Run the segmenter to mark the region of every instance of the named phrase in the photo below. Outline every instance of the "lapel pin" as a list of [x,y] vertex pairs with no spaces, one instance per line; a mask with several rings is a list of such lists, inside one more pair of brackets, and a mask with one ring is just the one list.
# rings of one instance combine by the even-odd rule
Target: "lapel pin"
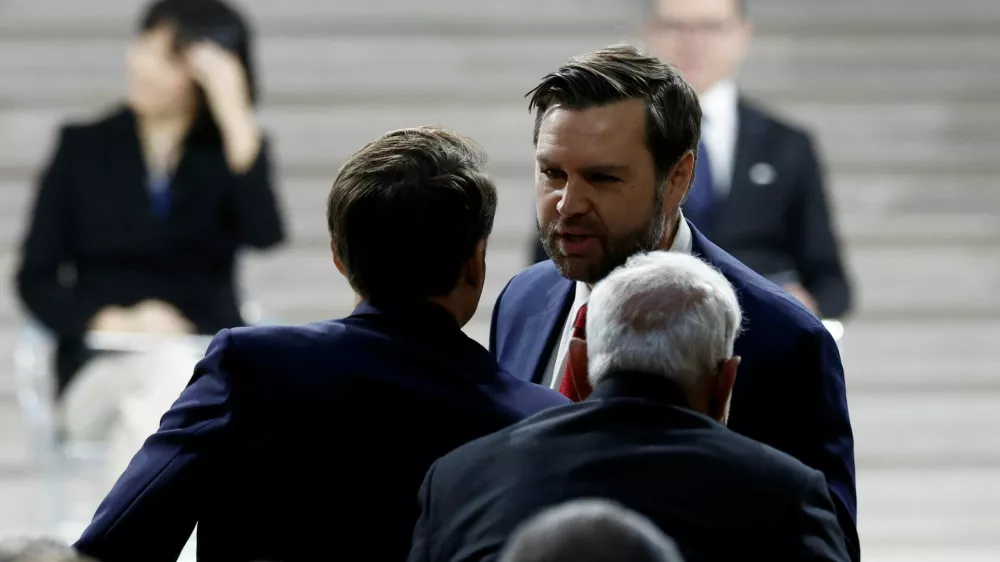
[[768,163],[758,162],[751,167],[749,171],[750,180],[757,185],[769,185],[773,183],[777,177],[777,173],[774,167]]

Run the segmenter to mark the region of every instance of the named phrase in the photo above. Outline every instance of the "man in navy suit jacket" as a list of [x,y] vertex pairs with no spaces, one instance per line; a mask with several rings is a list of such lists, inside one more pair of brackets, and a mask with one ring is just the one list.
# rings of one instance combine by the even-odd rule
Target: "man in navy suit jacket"
[[783,290],[765,280],[701,236],[679,211],[693,178],[700,134],[701,112],[696,94],[673,68],[628,46],[615,46],[572,58],[568,64],[546,76],[530,96],[536,114],[535,135],[538,226],[542,243],[552,259],[529,268],[511,280],[496,302],[492,322],[490,349],[504,369],[557,390],[574,400],[583,400],[590,390],[585,380],[577,380],[565,359],[571,338],[585,336],[586,303],[591,286],[638,251],[663,249],[696,254],[718,268],[735,288],[745,313],[744,332],[736,344],[736,354],[743,358],[733,396],[729,428],[789,454],[825,474],[852,557],[858,559],[853,441],[846,400],[844,375],[836,343],[819,320]]
[[350,317],[298,327],[243,328],[222,331],[214,340],[188,386],[111,491],[75,547],[102,562],[175,560],[197,522],[199,558],[211,560],[316,560],[338,551],[371,560],[404,560],[418,514],[417,491],[429,464],[453,448],[568,400],[553,391],[502,372],[487,350],[461,332],[478,307],[485,276],[485,248],[498,200],[493,182],[482,171],[486,156],[470,141],[436,128],[393,131],[365,147],[343,166],[330,192],[328,215],[335,263],[362,300]]

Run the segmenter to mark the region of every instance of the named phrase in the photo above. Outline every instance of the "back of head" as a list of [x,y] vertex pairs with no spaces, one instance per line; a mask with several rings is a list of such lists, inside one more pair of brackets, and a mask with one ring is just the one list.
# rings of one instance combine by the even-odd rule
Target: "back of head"
[[678,252],[657,251],[635,256],[595,286],[589,301],[586,331],[589,377],[595,386],[607,375],[617,372],[635,372],[665,376],[689,391],[707,378],[713,378],[723,362],[732,358],[735,340],[741,324],[741,309],[734,289],[720,272],[696,257]]
[[682,562],[682,558],[671,540],[646,518],[615,503],[597,499],[586,499],[569,502],[544,511],[525,522],[512,535],[500,558],[500,562]]
[[445,296],[453,290],[459,282],[463,266],[491,233],[497,205],[496,186],[483,170],[486,154],[470,140],[456,133],[433,127],[420,127],[390,132],[364,147],[344,164],[333,184],[328,201],[328,224],[333,248],[351,285],[360,296],[374,303],[392,304]]

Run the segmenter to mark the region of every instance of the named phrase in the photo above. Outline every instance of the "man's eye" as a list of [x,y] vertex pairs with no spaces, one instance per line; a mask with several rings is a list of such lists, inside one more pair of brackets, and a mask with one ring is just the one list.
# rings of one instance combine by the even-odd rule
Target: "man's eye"
[[613,176],[608,175],[604,174],[596,174],[591,177],[592,183],[611,183],[618,182],[621,180]]
[[550,179],[557,179],[562,177],[562,171],[549,168],[541,169],[541,173]]

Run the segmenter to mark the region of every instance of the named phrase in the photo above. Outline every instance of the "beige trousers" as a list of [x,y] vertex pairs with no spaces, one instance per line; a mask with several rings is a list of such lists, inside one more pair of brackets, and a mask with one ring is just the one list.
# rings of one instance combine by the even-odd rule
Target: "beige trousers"
[[106,463],[107,488],[113,485],[148,436],[157,430],[160,420],[189,382],[195,366],[205,351],[183,343],[171,344],[150,352],[135,352],[101,355],[89,362],[69,384],[61,401],[59,412],[60,422],[68,440],[106,443],[108,448]]
[[[92,360],[80,371],[67,388],[61,401],[58,414],[67,438],[71,440],[107,443],[108,454],[104,466],[103,490],[110,489],[147,438],[158,429],[160,420],[189,382],[196,364],[203,357],[204,349],[190,344],[166,344],[155,351],[101,355]],[[195,558],[196,540],[193,534],[179,558],[179,562],[193,562]]]

